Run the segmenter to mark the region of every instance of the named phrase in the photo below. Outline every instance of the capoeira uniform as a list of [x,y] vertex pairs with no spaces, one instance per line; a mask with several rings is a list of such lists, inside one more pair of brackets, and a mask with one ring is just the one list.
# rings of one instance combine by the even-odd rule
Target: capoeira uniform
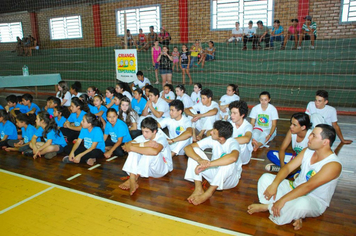
[[184,93],[182,97],[178,96],[177,95],[177,100],[179,100],[183,102],[184,106],[184,108],[192,107],[194,104],[190,96]]
[[[164,94],[165,99],[172,100],[176,99],[175,98],[175,95],[173,91],[169,91],[169,93],[168,94]],[[159,97],[161,98],[163,93],[165,92],[163,91],[161,91]]]
[[[291,134],[291,138],[293,153],[285,153],[284,163],[286,164],[292,160],[295,157],[305,148],[308,146],[308,138],[310,135],[312,131],[312,129],[309,129],[306,134],[305,138],[300,142],[297,142],[297,134]],[[274,150],[270,150],[267,154],[268,159],[273,163],[278,166],[280,166],[279,153],[279,151]]]
[[[250,133],[252,134],[253,127],[252,126],[245,118],[242,124],[238,129],[235,124],[231,120],[230,123],[232,124],[233,128],[233,133],[232,137],[235,138],[243,136],[248,132],[252,132]],[[239,144],[241,150],[239,155],[239,159],[241,159],[242,165],[248,164],[251,158],[251,154],[253,150],[252,142],[252,138],[249,143],[243,144]]]
[[194,90],[191,94],[191,98],[194,104],[195,105],[199,103],[201,103],[201,96],[200,91],[197,93],[195,93]]
[[[234,94],[231,96],[230,96],[226,94],[222,96],[220,100],[220,105],[227,105],[234,101],[239,101],[240,99],[240,97],[238,95]],[[229,116],[229,109],[227,106],[226,111],[227,112],[224,112],[220,110],[220,115],[221,119],[224,119],[225,116]]]
[[273,216],[273,211],[271,210],[273,203],[277,201],[286,194],[301,185],[305,183],[322,169],[323,166],[331,162],[337,162],[341,164],[340,160],[334,153],[321,161],[318,162],[311,165],[310,161],[314,153],[314,150],[307,149],[304,154],[301,166],[301,172],[294,182],[286,179],[281,182],[277,190],[276,199],[271,198],[270,200],[265,200],[264,192],[268,186],[272,183],[275,178],[275,175],[267,173],[262,175],[258,182],[258,196],[261,204],[269,204],[268,207],[270,214],[269,218],[274,222],[279,225],[287,224],[293,221],[293,220],[302,219],[306,217],[317,217],[324,213],[324,212],[329,205],[336,188],[337,182],[339,177],[318,187],[307,194],[287,202],[281,210],[279,217]]
[[279,119],[277,110],[273,105],[269,104],[267,108],[264,112],[260,103],[254,107],[252,109],[249,117],[255,119],[255,126],[253,129],[252,138],[256,140],[258,142],[264,144],[260,147],[266,146],[268,142],[269,142],[274,139],[277,133],[277,127],[274,132],[267,142],[265,140],[266,138],[269,134],[272,127],[272,122],[273,120],[277,120]]
[[211,105],[208,107],[209,106],[204,106],[201,102],[197,104],[192,107],[193,109],[189,110],[194,114],[198,114],[196,113],[203,114],[215,108],[218,109],[218,111],[216,115],[200,118],[199,120],[193,123],[193,127],[197,128],[199,131],[204,130],[209,130],[213,129],[213,125],[216,120],[218,120],[219,115],[219,106],[215,101],[211,101]]
[[[191,158],[188,158],[187,170],[184,178],[189,181],[202,181],[203,176],[208,182],[212,186],[218,186],[218,190],[228,189],[233,188],[237,185],[241,176],[242,168],[242,164],[240,158],[235,162],[228,165],[209,168],[201,172],[197,175],[195,174],[195,170],[198,165],[198,162]],[[220,158],[226,154],[230,154],[234,150],[240,152],[240,148],[238,143],[235,139],[231,138],[227,139],[224,144],[220,144],[218,141],[214,140],[210,136],[197,142],[199,148],[194,148],[194,150],[202,159],[209,160],[203,150],[208,148],[212,148],[212,156],[211,161],[213,161]]]
[[148,117],[152,117],[153,118],[158,122],[164,118],[166,117],[170,117],[169,112],[169,106],[167,102],[161,98],[158,98],[157,103],[152,103],[152,105],[154,108],[156,110],[165,113],[161,116],[163,117],[157,118],[159,117],[154,116],[149,107],[148,109],[148,113],[150,113],[146,116],[141,116],[138,121],[137,123],[138,125],[138,129],[141,129],[141,123],[143,120],[144,119]]
[[[173,139],[179,136],[189,128],[193,125],[190,124],[192,124],[190,119],[184,115],[182,115],[182,118],[178,121],[174,119],[170,118],[166,118],[162,119],[159,123],[162,129],[166,127],[168,128],[169,132],[169,139]],[[178,155],[184,155],[184,148],[188,145],[192,143],[192,137],[188,138],[188,139],[176,142],[169,144],[171,151],[177,154]]]
[[337,122],[337,113],[335,108],[331,106],[327,105],[322,109],[317,109],[315,105],[315,102],[309,102],[305,113],[309,115],[313,128],[317,125],[320,124],[327,124],[331,126],[333,122]]
[[[123,171],[127,172],[128,175],[132,174],[139,175],[142,177],[150,177],[159,178],[165,175],[169,172],[173,170],[173,166],[171,154],[171,151],[168,144],[166,135],[159,129],[153,141],[155,141],[163,146],[163,148],[159,154],[155,156],[146,155],[133,152],[129,152],[128,156],[123,167]],[[145,139],[143,135],[140,135],[133,141],[139,143],[150,141]]]

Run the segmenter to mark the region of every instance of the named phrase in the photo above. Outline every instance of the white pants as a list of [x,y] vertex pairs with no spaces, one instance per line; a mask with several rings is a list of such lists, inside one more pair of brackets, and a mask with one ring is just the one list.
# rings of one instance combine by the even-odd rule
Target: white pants
[[128,156],[123,167],[123,171],[127,172],[128,176],[131,173],[137,175],[137,174],[141,176],[142,177],[150,177],[159,178],[165,175],[169,172],[168,164],[166,163],[162,153],[157,154],[159,155],[153,156],[144,155],[134,152],[129,152]]
[[253,150],[252,148],[251,150],[248,148],[248,144],[242,144],[244,145],[240,145],[240,150],[241,148],[240,152],[239,157],[240,159],[241,157],[242,165],[244,165],[248,164],[251,158],[251,154]]
[[176,142],[172,144],[170,144],[170,148],[172,152],[173,152],[177,155],[183,155],[185,154],[184,149],[186,146],[192,143],[192,138],[188,138],[188,139],[181,141]]
[[[212,115],[214,116],[210,116],[201,118],[197,121],[196,122],[192,122],[192,126],[194,129],[194,127],[199,131],[203,130],[207,131],[213,129],[213,125],[216,120],[216,115]],[[190,110],[193,114],[197,114],[197,113],[194,109],[190,109]]]
[[273,140],[277,133],[277,129],[276,128],[274,132],[267,142],[265,140],[268,135],[269,135],[270,131],[270,129],[262,131],[259,129],[254,128],[252,134],[252,139],[254,139],[258,142],[263,144],[262,145],[261,147],[268,147],[267,144],[271,141]]
[[242,37],[230,37],[232,38],[228,39],[228,42],[232,42],[236,40],[236,42],[242,41]]
[[[195,174],[195,170],[198,165],[198,162],[191,158],[188,158],[187,169],[185,175],[185,179],[192,182],[197,181],[202,181],[203,176],[208,182],[212,186],[218,186],[217,190],[230,189],[236,187],[238,183],[241,176],[242,168],[236,164],[236,162],[229,164],[230,165],[209,168],[201,172],[197,175]],[[199,148],[194,148],[194,150],[202,159],[209,160],[205,153]]]
[[281,225],[290,223],[294,220],[302,219],[306,217],[315,217],[319,216],[326,210],[326,206],[322,205],[318,200],[308,195],[302,196],[287,202],[281,210],[279,217],[274,217],[271,209],[275,201],[277,201],[286,194],[293,190],[288,179],[283,180],[278,187],[276,197],[276,199],[271,198],[270,200],[266,200],[263,194],[267,187],[272,183],[275,178],[275,175],[267,173],[264,173],[260,178],[258,182],[258,195],[260,203],[265,204],[269,204],[268,207],[270,214],[269,218],[276,224]]

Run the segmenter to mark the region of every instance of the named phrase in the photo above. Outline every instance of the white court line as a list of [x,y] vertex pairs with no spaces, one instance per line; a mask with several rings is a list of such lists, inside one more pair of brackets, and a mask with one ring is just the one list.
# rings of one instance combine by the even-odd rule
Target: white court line
[[354,171],[346,170],[342,170],[342,172],[350,173],[354,173]]
[[220,228],[192,221],[181,218],[160,213],[142,208],[137,207],[126,204],[97,196],[83,192],[73,189],[51,183],[41,180],[40,180],[27,176],[0,169],[0,172],[6,173],[12,175],[40,183],[49,185],[53,187],[56,187],[60,189],[75,193],[95,199],[120,206],[130,209],[153,215],[163,218],[169,219],[175,221],[188,224],[199,227],[208,229],[227,234],[241,236],[246,236],[249,234],[245,234],[237,232],[230,230]]
[[[351,125],[356,126],[356,123],[342,123],[338,122],[338,125]],[[290,121],[290,119],[284,118],[279,118],[279,120],[286,121]]]
[[100,164],[98,164],[93,166],[89,168],[88,169],[88,170],[92,170],[102,165]]
[[0,210],[0,214],[2,214],[22,204],[42,194],[54,188],[56,186],[52,186],[48,188],[27,198],[7,208],[1,211]]
[[73,176],[66,179],[67,181],[71,181],[71,180],[80,176],[82,174],[79,173],[75,175],[73,175]]
[[118,156],[114,156],[106,160],[108,162],[117,158],[118,158]]
[[265,159],[257,158],[251,158],[251,160],[264,161],[265,161]]

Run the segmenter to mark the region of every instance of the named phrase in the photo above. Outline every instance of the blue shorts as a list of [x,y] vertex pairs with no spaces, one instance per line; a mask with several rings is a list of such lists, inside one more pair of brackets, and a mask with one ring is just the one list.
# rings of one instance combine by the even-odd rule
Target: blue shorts
[[184,69],[187,69],[188,65],[186,64],[187,65],[182,65],[180,66]]
[[207,61],[215,59],[214,58],[214,56],[209,54],[207,54],[206,57],[205,61],[206,60]]
[[168,74],[172,74],[172,69],[160,69],[160,74],[163,75]]
[[154,68],[157,69],[159,69],[159,65],[161,65],[159,63],[155,63],[155,64]]

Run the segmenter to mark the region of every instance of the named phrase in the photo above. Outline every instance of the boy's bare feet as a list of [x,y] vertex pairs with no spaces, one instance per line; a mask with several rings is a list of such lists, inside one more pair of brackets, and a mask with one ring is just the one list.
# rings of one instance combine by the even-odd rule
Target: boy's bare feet
[[87,164],[91,166],[93,166],[95,164],[96,160],[96,158],[91,158],[87,160]]
[[187,199],[189,203],[192,203],[192,199],[197,196],[202,195],[204,192],[202,188],[195,188],[193,192]]
[[192,203],[194,205],[198,205],[204,202],[209,199],[212,195],[207,191],[202,194],[193,196],[190,201],[190,203]]
[[294,230],[298,230],[302,228],[302,219],[297,219],[299,220],[295,220],[293,224],[294,228]]
[[130,181],[128,178],[124,183],[119,185],[119,188],[125,190],[131,189],[130,188]]
[[256,213],[257,212],[261,212],[268,211],[268,204],[252,204],[248,206],[248,208],[247,212],[250,214]]
[[130,176],[129,183],[130,181],[130,195],[133,195],[138,188],[139,186],[135,177]]

